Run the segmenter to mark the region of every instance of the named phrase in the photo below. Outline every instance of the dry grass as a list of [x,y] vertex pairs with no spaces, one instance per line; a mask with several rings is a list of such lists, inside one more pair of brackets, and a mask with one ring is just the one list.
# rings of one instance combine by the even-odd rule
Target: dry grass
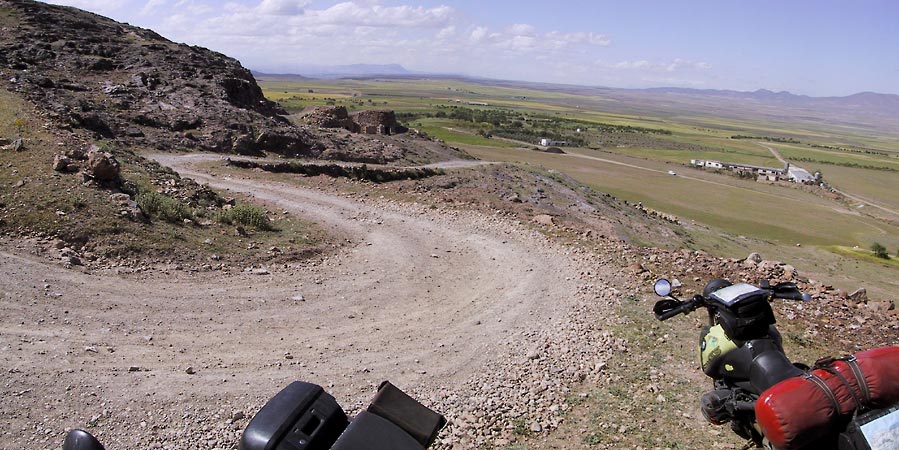
[[[119,214],[121,207],[109,197],[116,191],[83,184],[80,173],[61,173],[51,170],[54,154],[75,147],[85,148],[88,143],[69,137],[58,137],[45,131],[35,118],[32,107],[6,91],[0,91],[0,137],[9,139],[22,137],[26,143],[22,152],[0,151],[0,231],[8,235],[41,236],[61,239],[82,252],[89,252],[99,257],[153,260],[174,260],[204,264],[211,254],[217,254],[226,262],[250,262],[272,258],[266,252],[269,247],[290,248],[298,254],[316,252],[328,238],[323,232],[307,222],[285,216],[265,226],[258,220],[258,214],[244,214],[233,220],[239,224],[245,216],[251,219],[250,237],[239,235],[232,226],[215,222],[207,226],[183,223],[183,219],[216,219],[205,207],[188,207],[177,200],[156,191],[152,180],[174,176],[169,172],[125,149],[116,149],[122,168],[122,176],[132,186],[143,186],[141,193],[135,197],[152,220],[147,224],[133,222]],[[238,211],[253,209],[258,212],[261,208],[238,203]]]

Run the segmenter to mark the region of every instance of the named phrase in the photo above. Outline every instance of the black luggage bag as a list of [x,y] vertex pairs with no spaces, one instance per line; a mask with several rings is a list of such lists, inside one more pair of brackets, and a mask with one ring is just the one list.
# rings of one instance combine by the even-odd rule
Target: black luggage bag
[[424,450],[433,443],[439,431],[446,423],[446,419],[441,415],[426,407],[397,388],[387,381],[383,381],[366,411],[359,413],[333,446],[332,450]]
[[333,396],[324,391],[322,387],[309,383],[297,381],[287,386],[268,402],[251,420],[241,438],[239,446],[239,450],[328,450],[349,424],[348,418]]

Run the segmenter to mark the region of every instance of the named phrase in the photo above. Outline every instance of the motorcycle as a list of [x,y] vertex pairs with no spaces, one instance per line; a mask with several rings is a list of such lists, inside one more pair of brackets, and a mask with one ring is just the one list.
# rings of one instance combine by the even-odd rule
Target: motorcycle
[[700,330],[699,357],[702,371],[713,380],[713,389],[702,395],[700,405],[704,417],[714,425],[729,424],[733,432],[749,442],[742,448],[795,449],[899,449],[899,347],[888,347],[841,358],[820,359],[813,367],[790,361],[784,351],[782,338],[775,326],[775,318],[770,302],[775,299],[810,301],[811,297],[801,292],[794,282],[782,282],[771,286],[767,279],[757,286],[746,283],[733,284],[726,280],[716,279],[708,283],[701,293],[684,302],[674,297],[672,284],[666,279],[655,281],[654,290],[661,298],[652,308],[656,318],[662,321],[703,308],[708,312],[708,323]]
[[[444,417],[418,402],[387,381],[382,383],[367,409],[359,413],[350,421],[335,399],[320,386],[310,383],[296,381],[287,386],[266,403],[250,421],[242,435],[238,446],[240,450],[425,450],[434,442],[438,433],[447,423]],[[62,450],[105,450],[104,446],[87,431],[76,429],[68,432]]]

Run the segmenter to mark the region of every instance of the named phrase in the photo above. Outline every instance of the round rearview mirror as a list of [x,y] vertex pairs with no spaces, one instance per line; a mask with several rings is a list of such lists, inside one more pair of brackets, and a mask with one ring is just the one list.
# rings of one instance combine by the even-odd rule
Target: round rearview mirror
[[672,286],[668,279],[658,279],[654,284],[654,290],[656,294],[662,297],[668,296],[672,291]]

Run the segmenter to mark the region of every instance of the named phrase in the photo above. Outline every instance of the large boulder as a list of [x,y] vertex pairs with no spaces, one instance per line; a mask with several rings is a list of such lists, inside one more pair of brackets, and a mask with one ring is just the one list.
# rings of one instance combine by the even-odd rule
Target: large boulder
[[60,172],[67,172],[70,166],[73,162],[69,157],[63,154],[58,154],[54,157],[53,164],[53,170]]
[[118,162],[111,153],[93,149],[88,154],[88,167],[95,180],[102,183],[114,183],[120,181],[120,166]]

